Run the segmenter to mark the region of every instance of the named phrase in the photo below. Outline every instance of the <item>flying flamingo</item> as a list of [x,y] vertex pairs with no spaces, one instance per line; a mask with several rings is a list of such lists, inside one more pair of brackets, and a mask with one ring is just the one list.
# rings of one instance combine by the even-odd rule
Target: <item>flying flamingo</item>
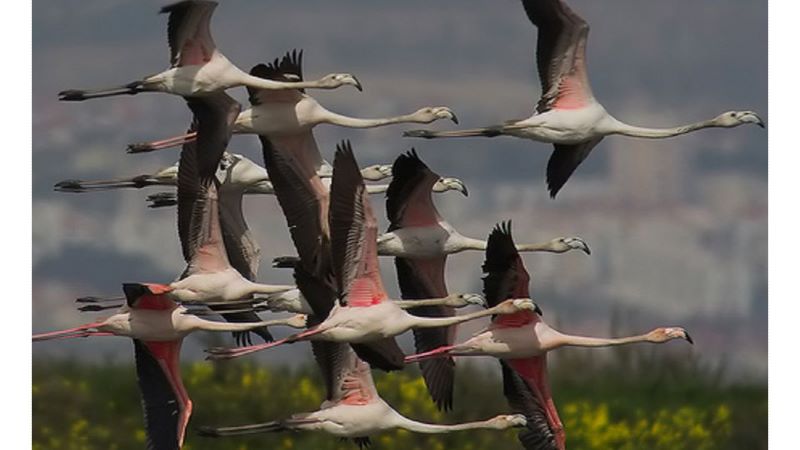
[[647,128],[626,124],[612,117],[594,97],[590,87],[586,65],[586,48],[589,26],[586,21],[570,9],[563,0],[522,0],[523,5],[529,19],[538,29],[536,60],[542,93],[533,115],[525,119],[508,121],[501,125],[475,129],[443,132],[416,130],[405,132],[404,136],[425,138],[470,137],[476,136],[491,137],[505,135],[554,144],[555,149],[550,158],[547,168],[547,185],[553,199],[578,166],[605,136],[614,135],[656,139],[681,135],[705,128],[715,127],[730,128],[749,123],[765,126],[761,119],[754,111],[733,111],[725,112],[712,119],[672,128]]
[[334,349],[327,358],[318,358],[318,361],[334,361],[334,364],[320,364],[328,390],[328,395],[318,411],[294,414],[286,419],[257,424],[229,427],[203,427],[199,429],[201,435],[212,437],[243,435],[267,432],[300,431],[322,431],[339,437],[353,439],[362,449],[370,446],[370,436],[383,431],[399,428],[419,433],[445,433],[477,429],[505,430],[514,427],[524,427],[527,423],[525,416],[520,414],[510,415],[499,415],[488,420],[450,425],[433,424],[418,422],[403,416],[386,403],[379,395],[375,387],[369,365],[358,358],[351,349],[341,344],[332,344]]
[[218,2],[198,0],[185,0],[163,7],[159,13],[169,13],[168,26],[168,40],[171,58],[171,66],[167,70],[121,86],[97,90],[67,90],[59,93],[59,101],[81,101],[94,98],[122,95],[133,95],[142,92],[163,92],[188,97],[198,97],[220,92],[233,87],[244,86],[265,90],[311,88],[332,89],[345,85],[352,85],[361,91],[361,85],[355,77],[349,74],[330,74],[316,81],[304,82],[291,82],[267,80],[247,74],[235,66],[217,49],[210,32],[210,20]]
[[[330,124],[350,128],[372,128],[405,123],[417,123],[426,124],[442,119],[449,119],[458,124],[456,116],[449,107],[424,107],[412,113],[388,118],[365,119],[345,116],[328,110],[302,90],[268,91],[249,86],[251,108],[241,112],[234,125],[233,133],[256,134],[269,137],[290,136],[307,133],[319,124]],[[295,50],[269,64],[260,64],[252,68],[250,75],[259,79],[265,79],[274,82],[293,82],[303,80],[302,65],[302,51]],[[194,138],[194,134],[189,134],[148,143],[131,144],[127,150],[132,153],[147,152],[172,147]]]
[[[461,294],[449,294],[443,297],[437,298],[429,296],[421,297],[423,300],[393,300],[398,306],[404,309],[417,309],[423,306],[445,306],[451,308],[459,308],[471,305],[485,306],[485,300],[482,295],[471,293],[465,293]],[[284,292],[269,295],[264,298],[262,303],[266,309],[275,312],[292,312],[302,314],[315,314],[310,305],[298,287]]]
[[[221,158],[230,135],[230,126],[239,108],[238,102],[223,93],[201,98],[187,98],[187,102],[195,115],[199,137],[196,143],[186,144],[181,153],[178,180],[178,229],[184,256],[188,265],[180,280],[172,283],[170,295],[179,301],[208,302],[222,302],[243,299],[255,294],[270,294],[294,288],[293,286],[267,285],[250,281],[232,266],[225,247],[218,202],[218,180],[216,174]],[[246,259],[252,257],[252,249],[244,249]]]
[[[457,189],[464,183],[454,178],[443,178],[429,169],[413,148],[409,152],[398,157],[393,166],[393,180],[387,189],[387,213],[391,224],[387,232],[377,238],[377,247],[379,256],[392,256],[406,258],[431,260],[468,250],[486,250],[487,241],[471,238],[460,234],[453,226],[443,219],[435,207],[430,192],[438,190],[437,186],[446,183],[467,196],[466,186],[463,190]],[[586,242],[580,237],[558,237],[545,242],[533,244],[521,244],[517,246],[518,251],[534,252],[565,253],[574,250],[580,250],[588,255],[592,253]],[[295,258],[291,256],[280,256],[273,259],[273,267],[285,267],[292,264]]]
[[[177,195],[173,192],[159,192],[146,196],[148,207],[153,208],[169,207],[177,205]],[[444,177],[435,183],[431,191],[437,193],[442,193],[454,190],[462,193],[467,192],[466,186],[462,180],[452,177]],[[275,195],[275,189],[270,180],[264,180],[255,185],[248,186],[242,194],[262,194]],[[389,184],[371,184],[366,185],[367,193],[371,195],[383,194],[388,191]],[[330,187],[326,178],[323,178],[323,183],[326,187]],[[64,190],[66,192],[84,192],[86,191]],[[223,207],[224,203],[220,202]]]
[[316,340],[353,343],[361,343],[394,337],[411,329],[444,327],[495,314],[513,314],[522,310],[536,310],[536,305],[528,298],[509,299],[483,311],[452,317],[417,317],[406,312],[394,302],[389,300],[380,277],[376,247],[377,221],[372,211],[358,167],[349,141],[338,146],[334,162],[334,173],[330,196],[331,204],[329,225],[334,274],[339,291],[339,301],[321,323],[305,331],[271,343],[230,349],[220,348],[208,349],[209,359],[229,359],[283,344],[306,340]]
[[[674,339],[685,339],[692,344],[692,339],[682,327],[662,327],[642,335],[620,338],[597,338],[562,334],[546,324],[539,315],[527,310],[515,314],[495,317],[487,330],[462,343],[446,345],[430,351],[408,356],[406,362],[424,361],[433,358],[461,356],[493,356],[501,360],[507,396],[511,405],[527,415],[529,430],[521,433],[520,438],[527,449],[564,449],[565,434],[552,399],[546,376],[546,355],[549,351],[566,346],[585,347],[605,347],[643,342],[664,343]],[[509,298],[528,297],[530,279],[511,235],[511,227],[509,223],[496,226],[490,235],[484,266],[484,292],[488,305],[496,305]],[[528,445],[536,439],[548,441],[537,445]],[[524,385],[513,381],[517,375],[524,380]]]
[[[392,185],[387,193],[387,214],[391,224],[387,232],[377,239],[379,255],[422,259],[439,258],[466,250],[486,250],[486,241],[470,238],[459,233],[441,217],[434,205],[431,194],[431,186],[441,179],[439,175],[430,170],[413,150],[398,157],[393,166],[393,178]],[[521,245],[516,246],[519,251],[562,253],[578,249],[590,255],[589,246],[580,237],[559,237],[544,243]]]
[[48,340],[94,336],[120,336],[133,338],[134,344],[137,375],[142,398],[148,438],[148,448],[169,449],[182,447],[186,426],[192,413],[192,403],[182,382],[179,364],[179,355],[183,338],[194,331],[245,331],[267,326],[284,325],[300,328],[305,325],[305,316],[297,316],[287,319],[246,323],[225,323],[201,319],[173,301],[168,294],[172,288],[166,285],[129,283],[122,285],[127,301],[117,313],[106,319],[65,330],[34,335],[32,339],[36,342]]

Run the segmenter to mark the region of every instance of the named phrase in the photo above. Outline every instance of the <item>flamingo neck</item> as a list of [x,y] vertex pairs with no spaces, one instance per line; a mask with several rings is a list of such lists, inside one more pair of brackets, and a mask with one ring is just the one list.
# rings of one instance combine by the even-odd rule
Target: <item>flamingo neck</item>
[[557,339],[555,339],[556,344],[554,348],[566,346],[587,347],[603,347],[623,345],[644,342],[650,342],[648,335],[640,335],[618,338],[601,338],[560,334]]
[[487,247],[486,241],[477,239],[470,238],[462,235],[459,235],[456,240],[458,245],[459,251],[464,250],[474,250],[485,251]]
[[554,245],[552,241],[549,241],[544,243],[528,244],[522,244],[516,245],[516,250],[523,252],[558,252]]
[[356,118],[343,115],[326,110],[323,110],[321,120],[322,123],[326,123],[351,128],[371,128],[394,124],[405,123],[410,123],[419,122],[411,115],[404,115],[386,118],[378,118],[370,119]]
[[368,195],[369,194],[379,194],[387,192],[389,185],[387,184],[376,184],[372,185],[366,185]]
[[313,81],[307,81],[289,82],[270,80],[250,75],[244,72],[240,74],[242,84],[256,89],[275,90],[292,89],[323,88],[319,80]]
[[[412,319],[414,328],[431,328],[455,325],[483,317],[498,314],[500,308],[494,307],[480,311],[451,317],[438,317],[440,318],[410,316]],[[430,299],[434,301],[441,301],[441,299]]]
[[418,422],[407,418],[398,413],[396,419],[396,426],[411,431],[429,434],[436,434],[475,429],[482,429],[497,428],[493,425],[491,420],[478,421],[449,425],[441,425]]
[[713,120],[707,120],[670,128],[654,128],[640,127],[627,124],[617,120],[613,119],[610,129],[606,134],[618,134],[631,137],[648,138],[652,139],[665,138],[686,134],[700,129],[720,126]]

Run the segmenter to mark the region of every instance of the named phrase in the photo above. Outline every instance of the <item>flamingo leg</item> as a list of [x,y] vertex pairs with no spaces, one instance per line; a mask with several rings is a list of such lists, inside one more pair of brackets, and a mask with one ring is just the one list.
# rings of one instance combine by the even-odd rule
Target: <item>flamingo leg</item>
[[187,134],[156,141],[130,144],[127,150],[128,153],[142,153],[160,150],[179,146],[185,143],[196,141],[197,134],[195,131]]
[[89,331],[103,324],[101,321],[92,323],[73,328],[58,331],[36,334],[32,336],[32,341],[35,342],[47,340],[77,337],[85,337],[93,335],[104,335],[106,334],[95,331]]
[[208,360],[224,360],[236,358],[287,343],[291,343],[306,339],[314,335],[320,333],[325,330],[318,328],[313,328],[297,334],[291,335],[283,339],[267,343],[250,346],[234,348],[212,348],[205,350],[209,355],[205,358]]
[[444,357],[449,356],[450,352],[456,347],[453,345],[449,346],[443,346],[429,351],[407,356],[406,356],[404,361],[407,364],[435,358],[440,357]]

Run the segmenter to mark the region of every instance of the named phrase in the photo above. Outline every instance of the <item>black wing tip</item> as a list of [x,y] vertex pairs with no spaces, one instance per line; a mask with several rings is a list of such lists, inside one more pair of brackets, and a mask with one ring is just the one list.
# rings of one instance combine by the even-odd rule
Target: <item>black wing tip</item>
[[181,0],[164,6],[159,9],[159,14],[173,13],[172,12],[186,8],[190,8],[194,6],[209,5],[215,7],[218,5],[218,2],[210,0]]
[[139,283],[123,283],[123,291],[127,300],[128,305],[130,306],[143,296],[151,293],[150,289],[146,285]]
[[490,240],[493,235],[501,236],[506,236],[510,238],[512,237],[512,220],[510,219],[508,220],[500,222],[495,225],[490,234]]

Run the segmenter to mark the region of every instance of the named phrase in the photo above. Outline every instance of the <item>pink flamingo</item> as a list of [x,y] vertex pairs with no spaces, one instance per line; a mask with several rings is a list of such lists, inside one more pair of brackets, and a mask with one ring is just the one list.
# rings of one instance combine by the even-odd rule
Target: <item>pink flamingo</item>
[[217,48],[210,31],[210,20],[218,2],[199,0],[185,0],[163,7],[159,12],[169,14],[168,25],[168,41],[170,49],[171,67],[164,71],[118,87],[96,90],[67,90],[59,93],[59,101],[81,101],[94,98],[124,95],[133,95],[143,92],[163,92],[186,97],[198,97],[220,92],[233,87],[244,86],[266,90],[308,88],[333,89],[345,85],[352,85],[361,90],[361,85],[355,77],[349,74],[330,74],[318,80],[309,82],[286,82],[267,80],[247,74],[231,63]]
[[468,137],[478,136],[491,137],[505,135],[554,144],[555,149],[550,158],[547,168],[547,182],[551,198],[555,196],[578,166],[605,136],[618,135],[651,139],[672,137],[711,127],[732,128],[749,122],[765,127],[760,117],[754,111],[733,111],[725,112],[712,119],[672,128],[647,128],[629,125],[612,117],[593,96],[586,67],[586,47],[589,29],[587,22],[569,8],[563,0],[522,0],[523,5],[529,19],[538,29],[536,59],[542,92],[533,115],[525,119],[508,121],[501,125],[475,129],[444,132],[416,130],[406,132],[403,136],[429,138]]
[[137,375],[142,398],[148,436],[148,448],[180,448],[183,444],[186,427],[192,412],[192,403],[182,382],[179,364],[180,349],[184,337],[195,331],[235,331],[243,332],[261,327],[276,325],[286,325],[298,328],[305,326],[305,316],[296,316],[286,319],[248,323],[225,323],[201,319],[173,301],[168,295],[171,290],[169,286],[154,284],[124,284],[123,288],[127,301],[116,313],[108,318],[65,330],[33,335],[33,342],[58,339],[98,336],[120,336],[133,338],[134,344]]
[[[662,327],[642,335],[619,338],[597,338],[563,334],[547,325],[541,318],[541,314],[530,311],[521,311],[515,314],[494,317],[487,330],[462,343],[444,346],[434,350],[405,357],[408,363],[435,358],[461,356],[493,356],[500,359],[503,366],[504,382],[509,403],[528,417],[529,430],[521,433],[520,438],[527,448],[556,449],[561,450],[565,449],[565,433],[551,396],[546,373],[546,352],[565,346],[586,347],[605,347],[643,342],[664,343],[674,339],[685,339],[692,344],[692,339],[682,327]],[[488,305],[495,305],[509,298],[528,297],[530,279],[513,241],[510,223],[496,226],[489,237],[484,266],[484,292]],[[529,446],[525,443],[540,438],[542,431],[548,444],[539,446]],[[517,376],[525,381],[521,384],[513,379]]]

